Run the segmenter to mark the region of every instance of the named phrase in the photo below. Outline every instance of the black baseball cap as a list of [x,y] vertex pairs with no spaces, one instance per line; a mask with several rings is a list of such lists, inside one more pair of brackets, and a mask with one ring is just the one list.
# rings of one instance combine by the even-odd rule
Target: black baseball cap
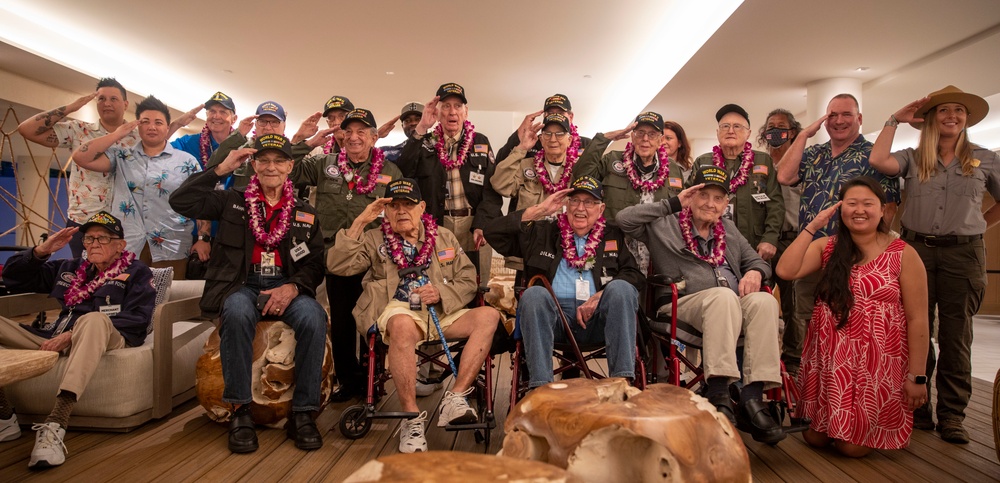
[[462,86],[456,83],[447,83],[440,86],[435,94],[439,99],[441,101],[450,96],[456,96],[460,98],[463,103],[467,104],[467,100],[464,89]]
[[392,199],[402,199],[411,201],[414,203],[418,203],[422,200],[419,188],[415,180],[411,178],[401,178],[390,182],[386,189],[386,196]]
[[570,132],[570,122],[567,116],[563,114],[559,113],[555,113],[544,116],[543,128],[551,124],[558,124],[563,128],[565,132]]
[[547,110],[552,107],[558,107],[564,111],[568,112],[572,110],[571,104],[569,100],[565,95],[561,94],[554,94],[546,99],[542,110]]
[[256,111],[256,116],[270,115],[275,117],[283,123],[286,119],[285,111],[281,105],[273,101],[265,101],[259,105]]
[[735,104],[727,104],[722,107],[718,110],[716,114],[716,118],[717,122],[721,121],[722,117],[729,113],[736,113],[743,117],[747,122],[748,126],[750,122],[749,117],[747,111],[740,106]]
[[284,154],[287,158],[291,159],[293,158],[290,140],[281,134],[266,134],[257,137],[253,147],[257,150],[255,156],[258,156],[268,150],[277,150]]
[[323,114],[324,117],[328,115],[331,110],[342,110],[348,113],[356,108],[349,99],[343,96],[333,95],[325,104]]
[[695,185],[704,183],[705,186],[719,186],[727,195],[730,192],[729,187],[730,182],[728,174],[725,169],[719,167],[714,165],[701,165],[697,170],[692,183]]
[[234,103],[232,99],[227,95],[220,91],[214,94],[209,100],[204,103],[204,107],[206,110],[217,104],[222,106],[227,109],[234,112],[236,111]]
[[377,128],[375,119],[371,111],[361,108],[355,108],[348,113],[340,125],[341,129],[345,129],[348,124],[353,121],[359,121],[372,128]]
[[574,190],[569,193],[571,195],[581,191],[589,194],[599,200],[603,200],[604,192],[602,183],[596,179],[590,176],[581,176],[572,182],[571,187]]
[[84,233],[91,227],[96,226],[100,226],[120,238],[124,238],[124,232],[123,227],[119,219],[115,217],[106,211],[99,211],[99,212],[90,217],[79,229],[79,233]]
[[656,112],[648,111],[638,115],[634,121],[638,124],[647,124],[651,126],[659,132],[662,133],[664,129],[664,121],[662,116]]

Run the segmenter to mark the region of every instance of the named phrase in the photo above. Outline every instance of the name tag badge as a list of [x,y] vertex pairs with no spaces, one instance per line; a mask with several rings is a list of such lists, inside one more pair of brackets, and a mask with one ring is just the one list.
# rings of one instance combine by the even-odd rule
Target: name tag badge
[[579,279],[576,282],[576,299],[582,301],[587,301],[590,297],[590,291],[589,280]]
[[310,253],[310,251],[304,242],[302,242],[292,248],[290,252],[293,261],[298,261]]
[[470,183],[481,186],[484,185],[485,177],[484,173],[470,172]]
[[729,203],[726,207],[722,216],[723,218],[732,219],[732,209],[733,205]]
[[755,193],[751,195],[753,199],[759,203],[764,203],[771,200],[770,199],[766,193]]
[[104,305],[99,308],[100,313],[104,314],[110,317],[114,316],[119,314],[121,310],[121,304],[115,304],[113,305]]

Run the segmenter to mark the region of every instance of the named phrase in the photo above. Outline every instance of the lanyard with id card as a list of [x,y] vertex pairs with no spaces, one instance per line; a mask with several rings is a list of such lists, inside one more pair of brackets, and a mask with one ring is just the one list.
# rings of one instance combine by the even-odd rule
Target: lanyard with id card
[[579,272],[580,276],[576,281],[576,299],[580,301],[587,301],[590,297],[590,288],[589,281],[583,278],[582,273],[583,272]]

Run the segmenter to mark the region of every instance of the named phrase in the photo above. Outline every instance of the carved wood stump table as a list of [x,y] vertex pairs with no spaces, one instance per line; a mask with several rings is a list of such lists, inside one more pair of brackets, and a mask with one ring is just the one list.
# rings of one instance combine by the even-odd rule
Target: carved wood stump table
[[495,481],[544,483],[575,482],[581,481],[568,475],[565,470],[543,463],[474,453],[443,451],[432,451],[423,453],[397,454],[376,459],[367,463],[345,479],[344,483],[390,482],[397,483],[409,482],[460,483]]
[[28,379],[42,374],[50,370],[55,364],[59,356],[59,352],[38,350],[2,349],[0,353],[0,388],[12,383]]

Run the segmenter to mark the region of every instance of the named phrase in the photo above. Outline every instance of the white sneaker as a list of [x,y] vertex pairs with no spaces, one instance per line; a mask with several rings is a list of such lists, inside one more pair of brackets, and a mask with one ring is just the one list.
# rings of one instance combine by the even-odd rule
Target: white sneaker
[[422,382],[418,380],[416,383],[416,395],[419,397],[425,397],[431,395],[443,386],[443,383],[430,384]]
[[58,423],[52,422],[50,423],[41,423],[32,425],[32,430],[37,431],[35,444],[30,457],[29,468],[33,468],[37,467],[41,468],[57,466],[65,463],[65,457],[68,452],[64,444],[63,439],[65,435],[65,429],[61,427]]
[[441,427],[458,424],[469,424],[477,422],[478,418],[476,411],[468,405],[466,398],[475,388],[470,386],[467,390],[461,393],[446,392],[441,405],[440,414],[437,425]]
[[0,418],[0,442],[12,441],[20,438],[21,434],[20,428],[17,421],[16,414],[12,414],[11,418],[5,420]]
[[399,451],[402,453],[427,452],[427,442],[424,433],[424,428],[428,413],[424,411],[414,418],[401,421],[398,431],[400,434]]

